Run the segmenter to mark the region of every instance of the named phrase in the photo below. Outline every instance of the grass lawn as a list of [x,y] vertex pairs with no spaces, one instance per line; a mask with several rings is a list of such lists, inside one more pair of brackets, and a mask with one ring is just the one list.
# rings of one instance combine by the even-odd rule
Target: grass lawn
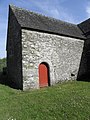
[[0,85],[0,120],[90,120],[90,82],[67,82],[69,83],[64,83],[56,85],[56,86],[45,88],[38,90],[27,91],[25,92],[18,90],[13,89],[3,85]]

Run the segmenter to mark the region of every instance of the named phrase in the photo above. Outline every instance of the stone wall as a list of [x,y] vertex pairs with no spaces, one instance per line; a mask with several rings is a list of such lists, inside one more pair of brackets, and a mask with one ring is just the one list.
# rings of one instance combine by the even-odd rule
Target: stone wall
[[23,89],[35,88],[39,88],[39,79],[38,68],[40,63],[45,62],[49,64],[50,70],[50,84],[53,85],[56,83],[68,80],[76,80],[79,68],[79,66],[83,49],[84,42],[83,40],[67,37],[56,35],[44,33],[38,32],[22,29],[22,60],[23,78]]
[[[78,81],[82,80],[80,81],[90,81],[90,35],[88,35],[87,37],[87,41],[86,39],[84,45],[82,56],[82,58],[80,64],[78,75],[78,79],[77,77]],[[90,34],[90,33],[89,32],[89,34]]]
[[22,56],[21,52],[22,54],[21,50],[22,46],[21,48],[21,29],[20,25],[19,25],[17,20],[13,13],[13,12],[9,7],[9,16],[8,27],[7,42],[7,64],[8,78],[8,82],[10,85],[10,86],[18,89],[22,89]]

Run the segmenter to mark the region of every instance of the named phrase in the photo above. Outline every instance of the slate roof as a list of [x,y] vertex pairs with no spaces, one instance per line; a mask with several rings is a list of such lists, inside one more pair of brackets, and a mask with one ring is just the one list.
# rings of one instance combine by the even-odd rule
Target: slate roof
[[88,34],[86,33],[90,32],[90,18],[88,19],[83,22],[79,24],[78,23],[79,28],[83,31],[84,34]]
[[66,22],[59,20],[49,17],[47,17],[43,15],[38,14],[33,12],[31,12],[27,10],[22,9],[15,6],[10,5],[10,8],[13,12],[16,17],[16,18],[18,22],[21,26],[21,27],[29,29],[37,30],[46,32],[55,34],[68,36],[77,38],[86,39],[83,34],[83,33],[79,27],[77,25]]

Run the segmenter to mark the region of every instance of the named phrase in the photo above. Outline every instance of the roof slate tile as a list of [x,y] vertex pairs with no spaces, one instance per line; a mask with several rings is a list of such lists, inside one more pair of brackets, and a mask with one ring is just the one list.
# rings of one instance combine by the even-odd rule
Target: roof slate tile
[[66,22],[59,20],[49,17],[47,17],[43,15],[38,14],[33,12],[31,12],[27,10],[22,9],[12,5],[10,5],[10,9],[12,9],[12,10],[15,15],[17,19],[17,20],[21,26],[21,27],[31,29],[39,30],[49,32],[56,34],[68,36],[77,38],[86,39],[83,33],[77,25]]

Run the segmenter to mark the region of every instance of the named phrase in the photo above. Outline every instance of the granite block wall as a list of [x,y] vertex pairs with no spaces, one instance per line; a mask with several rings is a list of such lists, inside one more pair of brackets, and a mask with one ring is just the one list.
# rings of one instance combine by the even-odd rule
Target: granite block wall
[[81,58],[84,44],[84,42],[83,40],[67,37],[56,35],[45,33],[33,31],[22,29],[22,66],[23,84],[23,90],[29,89],[32,88],[39,88],[39,73],[38,68],[40,63],[45,62],[49,64],[50,72],[50,84],[53,85],[56,83],[71,80],[76,80],[79,68]]

